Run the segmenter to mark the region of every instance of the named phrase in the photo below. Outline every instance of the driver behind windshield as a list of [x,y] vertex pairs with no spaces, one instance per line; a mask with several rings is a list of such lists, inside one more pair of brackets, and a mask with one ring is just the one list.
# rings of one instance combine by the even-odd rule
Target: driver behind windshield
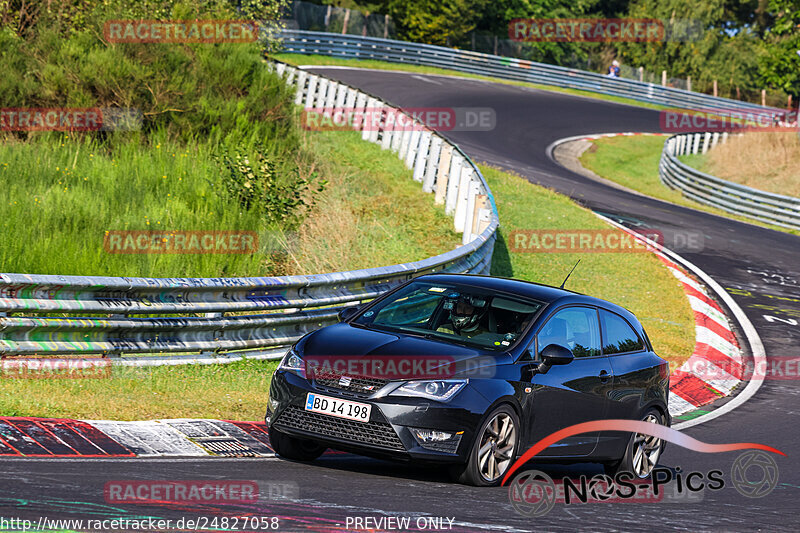
[[488,301],[480,297],[461,294],[457,299],[449,299],[444,302],[444,309],[449,311],[449,321],[446,321],[438,327],[436,331],[457,335],[468,338],[472,338],[490,332],[482,324],[484,317],[488,310]]

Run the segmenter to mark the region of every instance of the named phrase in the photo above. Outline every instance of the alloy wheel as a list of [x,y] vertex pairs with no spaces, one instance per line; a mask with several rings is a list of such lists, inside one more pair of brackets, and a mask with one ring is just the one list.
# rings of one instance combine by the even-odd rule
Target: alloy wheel
[[[636,433],[633,443],[633,465],[634,473],[640,478],[645,478],[650,475],[657,463],[661,453],[663,446],[662,440],[656,437]],[[644,418],[644,422],[658,424],[662,423],[655,414],[651,413]]]
[[500,478],[506,471],[513,460],[516,443],[516,430],[515,423],[511,416],[506,413],[500,412],[485,426],[478,451],[477,456],[479,471],[484,480],[491,483]]

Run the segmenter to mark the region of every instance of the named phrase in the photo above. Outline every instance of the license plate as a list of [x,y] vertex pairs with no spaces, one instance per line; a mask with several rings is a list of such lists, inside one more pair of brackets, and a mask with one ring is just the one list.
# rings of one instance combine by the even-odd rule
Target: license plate
[[304,410],[313,412],[320,413],[361,422],[369,422],[371,410],[371,405],[316,394],[312,393],[308,393]]

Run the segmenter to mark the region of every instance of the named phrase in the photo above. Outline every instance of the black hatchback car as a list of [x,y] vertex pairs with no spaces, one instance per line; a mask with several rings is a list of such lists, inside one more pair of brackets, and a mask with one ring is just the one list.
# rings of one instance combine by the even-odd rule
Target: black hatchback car
[[[571,424],[611,418],[633,419],[668,425],[668,363],[655,354],[643,327],[632,313],[607,301],[556,288],[522,281],[471,275],[432,274],[415,278],[367,304],[342,310],[339,323],[311,332],[296,343],[282,361],[272,380],[266,420],[273,448],[281,457],[312,461],[328,448],[385,458],[448,464],[456,480],[475,485],[497,485],[518,456],[539,440]],[[663,442],[653,437],[612,432],[567,437],[539,454],[536,459],[560,463],[583,462],[603,463],[610,474],[623,469],[641,478],[649,476],[663,449]]]

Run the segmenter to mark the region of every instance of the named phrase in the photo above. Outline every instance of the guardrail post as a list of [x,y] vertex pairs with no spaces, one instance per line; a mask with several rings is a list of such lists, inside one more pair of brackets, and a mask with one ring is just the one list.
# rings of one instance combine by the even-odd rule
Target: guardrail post
[[377,128],[376,117],[377,99],[369,97],[367,99],[364,116],[364,126],[362,132],[362,140],[369,141],[373,130]]
[[353,110],[356,105],[356,100],[358,92],[357,90],[347,86],[347,94],[346,99],[344,105],[348,110]]
[[293,83],[295,79],[295,75],[297,71],[297,67],[288,67],[287,70],[287,76],[286,81],[287,85],[293,85]]
[[445,211],[446,214],[451,215],[454,213],[457,201],[458,191],[461,181],[461,171],[464,164],[464,160],[460,153],[454,152],[452,156],[447,190],[446,194]]
[[435,204],[440,205],[444,203],[447,189],[449,169],[453,151],[452,146],[447,142],[443,141],[440,158],[437,166],[438,170],[435,182]]
[[466,165],[461,168],[461,177],[458,189],[458,193],[456,202],[454,218],[454,227],[457,232],[463,232],[465,229],[467,209],[473,170],[471,166]]
[[467,198],[465,207],[464,224],[462,239],[462,245],[470,242],[473,237],[472,231],[474,222],[476,197],[478,192],[478,186],[475,180],[470,180],[467,189]]
[[394,119],[395,123],[394,130],[391,135],[391,140],[390,149],[394,152],[399,154],[401,147],[402,142],[405,129],[403,129],[397,124],[400,112],[398,108],[394,113]]
[[479,193],[476,197],[476,208],[475,225],[473,228],[473,232],[476,236],[481,234],[491,224],[491,213],[492,215],[491,204],[488,195],[482,193],[480,190]]
[[422,124],[415,122],[411,134],[411,138],[408,145],[408,150],[406,154],[405,161],[406,167],[410,169],[413,168],[413,164],[418,148],[420,141]]
[[303,102],[303,98],[305,94],[306,88],[306,84],[308,77],[308,73],[303,70],[299,70],[297,78],[297,90],[295,96],[295,104],[300,106]]
[[711,148],[715,148],[718,143],[720,137],[720,133],[718,132],[714,132],[712,138]]
[[364,124],[368,118],[365,115],[365,110],[367,99],[368,98],[366,94],[358,91],[356,95],[356,100],[354,108],[354,116],[360,116],[362,120],[354,120],[354,129],[360,131],[364,128]]
[[726,131],[722,133],[721,142],[723,144],[727,142],[729,136],[729,132]]
[[372,127],[370,128],[370,132],[368,140],[377,144],[379,135],[384,130],[384,106],[383,102],[379,100],[375,100],[375,105],[372,111]]
[[326,104],[327,90],[330,82],[327,78],[321,77],[318,82],[318,91],[317,96],[314,107],[320,108],[324,108]]
[[482,194],[479,182],[473,182],[474,186],[470,191],[469,210],[466,218],[467,228],[462,237],[462,244],[467,244],[476,238],[487,228],[491,221],[491,207],[486,194]]
[[331,82],[328,87],[327,95],[325,105],[326,107],[331,108],[336,105],[336,97],[339,85],[339,83],[335,82]]
[[385,104],[383,108],[383,124],[381,136],[381,149],[384,150],[390,149],[397,128],[396,121],[398,110]]
[[309,75],[308,90],[306,96],[305,108],[309,109],[314,107],[316,98],[316,92],[319,78],[315,75]]
[[336,105],[339,109],[339,111],[343,111],[344,106],[344,102],[347,97],[347,92],[349,88],[344,83],[340,83],[336,89]]
[[421,134],[419,144],[412,164],[414,169],[412,177],[416,181],[421,182],[423,178],[423,175],[429,155],[429,150],[431,142],[432,132],[429,130],[424,130]]
[[694,134],[694,135],[692,147],[692,154],[697,154],[699,150],[699,146],[701,135],[698,133]]
[[282,78],[283,78],[284,73],[286,68],[286,64],[284,63],[277,63],[276,66],[276,71],[278,76]]
[[410,117],[404,126],[401,137],[398,155],[401,160],[405,160],[406,156],[408,152],[413,132],[416,127],[416,123],[410,121]]
[[433,188],[436,178],[437,170],[439,163],[441,150],[443,139],[437,135],[433,135],[431,142],[427,163],[423,176],[423,184],[422,188],[423,192],[428,193],[433,192]]
[[702,153],[705,154],[709,150],[710,146],[711,133],[710,132],[706,132],[703,139],[702,148]]

